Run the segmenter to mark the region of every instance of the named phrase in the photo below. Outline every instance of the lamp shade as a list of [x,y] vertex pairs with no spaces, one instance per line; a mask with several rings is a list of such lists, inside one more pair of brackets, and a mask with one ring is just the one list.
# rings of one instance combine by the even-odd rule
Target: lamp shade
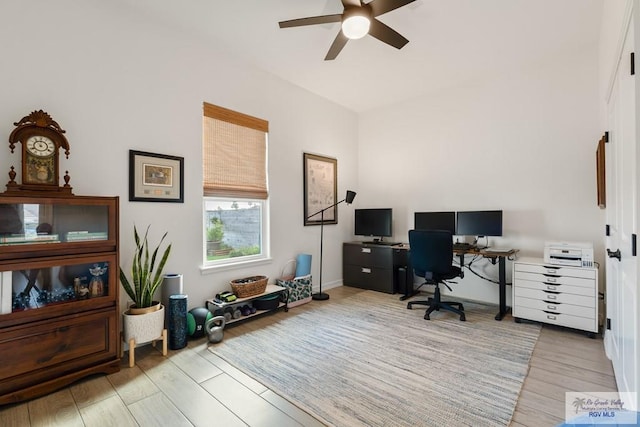
[[346,194],[345,201],[347,204],[351,204],[355,198],[356,194],[356,192],[349,190],[347,190]]
[[360,7],[354,7],[345,10],[342,23],[342,31],[345,37],[352,39],[358,39],[363,37],[369,32],[371,15],[366,8]]
[[368,33],[370,25],[370,20],[363,16],[354,16],[344,20],[342,24],[342,30],[345,36],[350,39],[359,39],[363,37]]

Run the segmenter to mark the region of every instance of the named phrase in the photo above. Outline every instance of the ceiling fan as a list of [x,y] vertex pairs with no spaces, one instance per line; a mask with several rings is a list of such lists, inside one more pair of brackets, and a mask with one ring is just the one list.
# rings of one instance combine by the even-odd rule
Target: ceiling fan
[[410,41],[391,28],[374,18],[411,3],[416,0],[376,0],[366,3],[362,0],[341,0],[344,9],[342,14],[324,15],[283,21],[279,22],[280,28],[286,28],[329,23],[342,22],[341,30],[336,37],[324,60],[334,60],[350,39],[359,39],[368,34],[387,44],[400,49]]

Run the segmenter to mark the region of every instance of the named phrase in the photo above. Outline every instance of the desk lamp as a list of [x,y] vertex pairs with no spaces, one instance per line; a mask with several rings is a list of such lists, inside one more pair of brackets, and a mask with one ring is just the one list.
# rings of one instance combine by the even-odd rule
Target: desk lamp
[[307,220],[316,215],[321,213],[321,223],[320,221],[321,229],[320,256],[319,288],[319,292],[311,295],[313,300],[329,300],[329,294],[322,292],[322,274],[323,240],[323,236],[324,214],[325,211],[334,207],[343,202],[346,202],[346,204],[351,204],[355,198],[356,192],[349,190],[347,190],[345,198],[307,217]]

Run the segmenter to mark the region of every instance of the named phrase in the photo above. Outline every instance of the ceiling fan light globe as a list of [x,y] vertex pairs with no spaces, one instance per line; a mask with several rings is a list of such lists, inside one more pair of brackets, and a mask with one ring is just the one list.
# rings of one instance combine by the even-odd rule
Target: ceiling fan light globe
[[347,18],[343,20],[342,25],[342,31],[345,37],[352,39],[359,39],[363,37],[368,34],[370,26],[370,21],[367,17],[359,15],[354,15]]

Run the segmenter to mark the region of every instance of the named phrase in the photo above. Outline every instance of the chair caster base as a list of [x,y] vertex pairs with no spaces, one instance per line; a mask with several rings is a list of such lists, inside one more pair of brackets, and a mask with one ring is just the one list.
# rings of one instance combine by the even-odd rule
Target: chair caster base
[[[463,313],[461,316],[460,314],[460,321],[466,321],[466,317]],[[425,314],[424,319],[426,320],[430,320],[430,316],[427,314]]]

